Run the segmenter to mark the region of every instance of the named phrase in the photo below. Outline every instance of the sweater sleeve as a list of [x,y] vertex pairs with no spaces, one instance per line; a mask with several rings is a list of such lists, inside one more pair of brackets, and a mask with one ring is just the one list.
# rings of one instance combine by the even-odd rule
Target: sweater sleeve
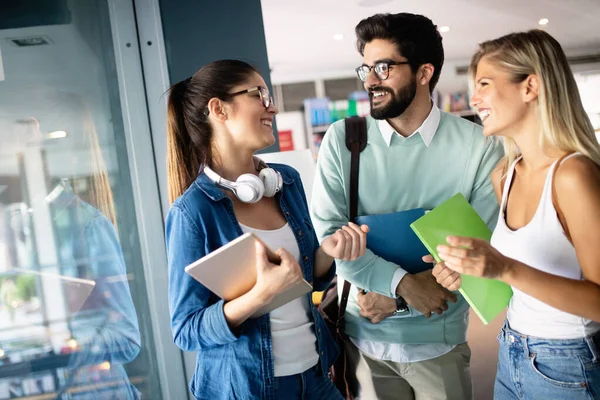
[[[344,136],[344,130],[343,123],[336,123],[329,128],[322,141],[319,153],[311,203],[311,216],[318,238],[322,241],[342,226],[348,224],[349,218],[347,195],[349,187],[345,173],[349,168],[349,156],[347,167],[342,152],[350,152],[339,144]],[[367,249],[366,254],[354,261],[336,260],[338,275],[360,288],[369,291],[373,291],[389,297],[397,297],[391,290],[391,284],[394,274],[399,267],[395,264],[387,261],[377,256],[371,251]]]

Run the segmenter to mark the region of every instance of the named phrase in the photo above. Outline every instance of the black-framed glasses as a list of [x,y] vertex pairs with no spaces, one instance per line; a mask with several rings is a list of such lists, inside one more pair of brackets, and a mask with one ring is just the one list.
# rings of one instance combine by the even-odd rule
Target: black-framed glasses
[[228,94],[228,97],[236,96],[241,94],[250,93],[257,91],[259,94],[260,99],[265,108],[269,109],[268,108],[274,105],[274,101],[272,96],[270,94],[268,89],[262,86],[255,86],[244,90]]
[[374,71],[376,75],[379,80],[386,80],[389,76],[389,70],[391,66],[409,64],[408,61],[395,62],[397,61],[379,61],[375,65],[371,66],[364,64],[356,68],[355,70],[358,76],[361,81],[366,82],[366,81],[371,70],[375,70]]

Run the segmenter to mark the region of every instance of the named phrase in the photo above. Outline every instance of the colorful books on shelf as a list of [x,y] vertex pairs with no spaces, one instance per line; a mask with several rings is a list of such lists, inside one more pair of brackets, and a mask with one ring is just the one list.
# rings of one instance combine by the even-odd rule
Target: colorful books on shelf
[[[478,238],[490,241],[492,233],[485,223],[468,202],[462,194],[458,193],[411,224],[411,227],[437,262],[441,261],[436,249],[439,244],[447,244],[446,240],[447,236],[462,236]],[[463,274],[461,287],[459,291],[464,297],[485,325],[490,322],[506,308],[512,296],[512,290],[510,286],[497,280],[471,276]]]

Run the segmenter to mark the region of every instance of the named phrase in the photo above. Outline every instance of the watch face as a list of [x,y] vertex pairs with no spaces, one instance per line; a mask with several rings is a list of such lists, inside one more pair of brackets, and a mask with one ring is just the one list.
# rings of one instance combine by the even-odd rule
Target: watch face
[[404,312],[408,311],[408,307],[406,302],[405,301],[402,297],[398,297],[397,299],[396,297],[396,312]]

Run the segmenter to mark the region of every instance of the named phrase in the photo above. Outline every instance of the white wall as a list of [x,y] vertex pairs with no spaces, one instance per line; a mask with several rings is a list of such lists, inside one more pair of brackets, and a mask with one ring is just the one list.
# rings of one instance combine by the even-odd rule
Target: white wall
[[302,182],[307,200],[310,205],[312,197],[314,178],[316,171],[316,163],[311,151],[308,148],[303,150],[282,152],[266,153],[256,154],[267,163],[279,163],[288,165],[294,168],[299,172]]
[[304,113],[299,111],[292,112],[284,112],[277,114],[276,118],[277,128],[279,131],[290,130],[292,131],[294,150],[302,150],[308,148],[304,119]]

